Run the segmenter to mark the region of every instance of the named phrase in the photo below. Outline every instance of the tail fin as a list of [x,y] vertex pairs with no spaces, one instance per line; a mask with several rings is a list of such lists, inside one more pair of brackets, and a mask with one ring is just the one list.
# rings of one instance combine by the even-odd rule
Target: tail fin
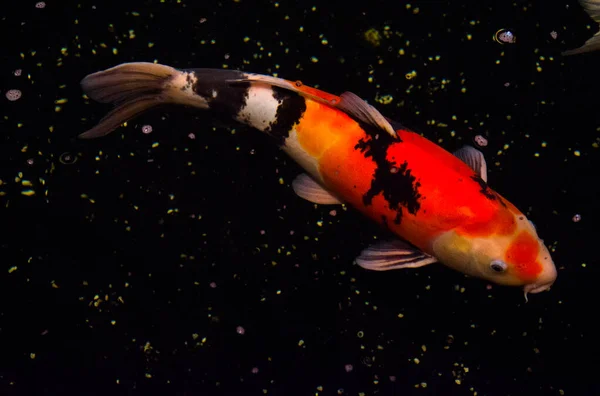
[[203,108],[207,107],[206,101],[192,92],[184,90],[186,83],[185,73],[169,66],[151,63],[125,63],[109,69],[88,75],[81,82],[82,89],[90,98],[102,103],[112,103],[116,106],[93,128],[79,135],[79,138],[89,139],[103,136],[108,134],[125,122],[158,105],[169,103],[180,103]]

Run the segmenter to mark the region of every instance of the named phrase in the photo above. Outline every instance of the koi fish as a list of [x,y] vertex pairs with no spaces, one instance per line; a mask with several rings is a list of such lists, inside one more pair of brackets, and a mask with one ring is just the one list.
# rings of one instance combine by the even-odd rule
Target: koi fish
[[164,104],[180,104],[219,113],[267,134],[306,171],[293,180],[292,187],[297,195],[313,203],[325,205],[348,204],[393,233],[395,238],[378,242],[362,251],[355,262],[363,268],[380,271],[420,267],[438,262],[465,274],[503,285],[523,286],[525,295],[549,289],[556,279],[557,271],[547,248],[539,238],[533,225],[513,204],[488,186],[486,164],[483,153],[468,145],[453,154],[400,124],[385,117],[372,106],[351,92],[346,92],[338,96],[295,82],[269,76],[231,70],[209,69],[178,69],[154,63],[127,63],[86,76],[80,83],[87,97],[103,103],[112,103],[116,106],[95,126],[79,136],[87,139],[106,135],[128,120],[156,106]]
[[[600,31],[599,31],[584,43],[581,47],[574,49],[565,51],[561,53],[564,56],[566,56],[599,50],[600,50]],[[600,0],[579,0],[579,2],[582,6],[586,12],[596,23],[600,24]]]

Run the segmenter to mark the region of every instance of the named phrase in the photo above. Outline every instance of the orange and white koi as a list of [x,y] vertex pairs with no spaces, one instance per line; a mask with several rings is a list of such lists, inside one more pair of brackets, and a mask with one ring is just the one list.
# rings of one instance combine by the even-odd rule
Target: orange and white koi
[[556,279],[557,271],[547,248],[539,238],[535,228],[521,211],[488,186],[486,166],[482,153],[470,146],[465,146],[453,154],[400,124],[383,116],[373,107],[349,91],[337,96],[302,84],[274,77],[231,70],[209,69],[180,70],[155,63],[127,63],[86,76],[82,81],[82,87],[87,96],[97,101],[117,105],[98,124],[79,137],[90,138],[106,135],[128,120],[160,104],[181,104],[225,115],[267,134],[306,171],[293,181],[292,186],[297,195],[313,203],[332,205],[347,203],[396,235],[395,239],[376,243],[362,251],[355,261],[363,268],[380,271],[404,268],[414,268],[438,262],[471,276],[479,277],[498,284],[524,286],[525,296],[549,289]]

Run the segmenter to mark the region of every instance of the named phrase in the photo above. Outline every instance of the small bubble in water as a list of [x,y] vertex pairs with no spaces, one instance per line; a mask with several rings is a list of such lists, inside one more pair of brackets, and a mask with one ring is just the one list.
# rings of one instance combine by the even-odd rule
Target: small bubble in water
[[353,370],[353,365],[349,364],[346,364],[344,367],[345,371],[349,373],[350,372]]
[[237,326],[236,330],[237,334],[242,335],[246,334],[245,333],[245,329],[241,326]]
[[63,164],[68,165],[75,163],[77,161],[77,157],[71,153],[67,152],[64,152],[59,158],[59,162]]
[[34,163],[34,159],[31,158],[27,160],[27,164],[29,165],[33,165]]
[[516,38],[515,34],[511,31],[507,29],[501,29],[496,32],[494,39],[495,41],[501,44],[513,44],[516,42]]
[[23,93],[19,90],[15,89],[10,89],[12,90],[8,90],[5,95],[8,100],[11,101],[15,101],[21,98],[22,94]]
[[396,380],[396,376],[389,376],[389,378],[391,382],[395,382]]
[[332,216],[336,216],[337,212],[336,210],[332,210],[328,213]]
[[215,287],[216,289],[217,285],[215,282],[211,282],[209,285],[210,287],[214,289]]
[[207,18],[201,18],[199,21],[201,24],[207,21]]
[[35,8],[42,9],[46,7],[46,3],[42,1],[35,3]]
[[225,58],[226,60],[230,58],[230,54],[225,54],[224,56],[224,60]]
[[18,69],[14,70],[13,74],[15,75],[13,76],[21,76],[22,72],[22,69]]
[[143,126],[142,127],[142,131],[144,134],[148,134],[152,132],[153,130],[152,126],[150,125],[145,125]]
[[266,231],[265,230],[261,230],[260,233],[261,235],[265,235]]
[[253,374],[257,374],[259,371],[259,369],[257,367],[253,367],[251,371]]
[[477,145],[481,147],[484,147],[488,145],[488,142],[486,138],[485,139],[482,135],[478,135],[474,137],[474,140]]
[[581,215],[579,214],[575,214],[572,219],[573,222],[579,222],[581,219]]
[[188,139],[189,138],[193,140],[196,138],[195,134],[193,133],[189,133],[188,135]]

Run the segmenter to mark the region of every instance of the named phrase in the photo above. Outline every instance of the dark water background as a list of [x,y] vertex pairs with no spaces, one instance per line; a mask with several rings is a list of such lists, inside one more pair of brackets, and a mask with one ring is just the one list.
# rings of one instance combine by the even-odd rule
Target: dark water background
[[[181,395],[587,395],[598,394],[598,245],[599,149],[592,146],[600,142],[599,53],[562,58],[559,51],[581,45],[597,28],[575,1],[413,1],[410,8],[400,1],[338,2],[150,1],[50,2],[37,9],[34,1],[14,2],[0,10],[0,166],[0,395],[176,394]],[[264,136],[250,130],[215,125],[211,116],[184,109],[165,109],[143,116],[105,138],[86,142],[74,139],[103,116],[109,107],[84,100],[78,82],[87,74],[128,61],[156,61],[178,67],[224,67],[277,75],[338,94],[348,89],[373,103],[387,116],[400,121],[452,151],[479,134],[486,135],[490,185],[528,214],[553,252],[560,276],[552,291],[532,296],[526,305],[520,290],[489,285],[439,266],[385,273],[367,272],[351,262],[380,230],[351,210],[313,205],[294,196],[290,183],[300,170]],[[517,43],[501,45],[491,39],[501,28],[513,29]],[[369,28],[382,35],[379,45],[364,39]],[[4,95],[10,88],[23,91],[20,100],[8,101]],[[389,105],[374,102],[383,94],[394,97]],[[152,134],[142,134],[142,125],[152,125]]]

